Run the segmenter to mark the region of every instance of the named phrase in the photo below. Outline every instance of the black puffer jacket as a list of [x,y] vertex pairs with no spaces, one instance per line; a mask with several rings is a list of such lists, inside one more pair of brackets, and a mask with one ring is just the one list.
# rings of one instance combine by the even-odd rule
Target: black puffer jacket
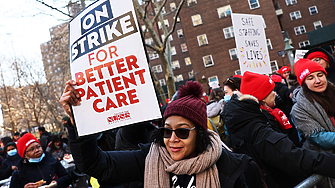
[[0,180],[2,180],[10,177],[12,174],[13,173],[12,166],[14,166],[18,167],[18,165],[21,159],[22,159],[19,154],[17,154],[13,156],[8,156],[4,161],[1,166],[0,171]]
[[54,180],[58,182],[58,187],[65,188],[71,183],[72,179],[71,175],[67,171],[61,164],[60,162],[53,157],[50,153],[46,152],[44,157],[41,162],[37,163],[30,163],[25,160],[27,159],[21,159],[17,170],[13,172],[11,181],[10,186],[12,188],[22,188],[28,183],[34,183],[43,179],[46,183],[45,185],[49,184]]
[[330,67],[325,69],[327,73],[327,79],[333,83],[335,84],[335,60],[334,58],[329,52],[322,48],[313,48],[309,50],[304,56],[304,58],[308,58],[306,57],[311,53],[318,51],[322,52],[328,56],[329,62]]
[[335,173],[333,169],[335,166],[335,155],[328,152],[320,153],[314,151],[295,147],[291,140],[286,135],[273,130],[270,123],[260,110],[260,105],[249,96],[243,96],[239,99],[233,97],[226,105],[224,109],[223,115],[230,137],[228,138],[230,146],[233,148],[234,152],[247,154],[253,158],[263,170],[266,175],[266,181],[269,187],[293,187],[302,180],[315,173],[334,178],[335,177]]
[[[76,139],[74,128],[70,125],[68,128],[70,145],[76,166],[83,172],[96,178],[105,184],[116,185],[137,181],[144,182],[145,160],[150,148],[151,144],[140,145],[141,150],[129,151],[112,151],[106,152],[97,147],[96,137],[89,136],[81,139]],[[222,154],[217,163],[219,174],[220,183],[222,188],[243,188],[247,187],[244,180],[243,173],[246,169],[251,159],[251,158],[245,155],[235,154],[223,149]]]

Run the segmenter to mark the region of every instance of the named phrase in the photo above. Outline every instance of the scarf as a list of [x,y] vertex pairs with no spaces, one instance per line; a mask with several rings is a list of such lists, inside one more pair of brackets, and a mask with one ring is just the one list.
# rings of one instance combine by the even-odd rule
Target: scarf
[[216,166],[216,162],[221,155],[222,151],[221,141],[219,136],[212,131],[208,130],[210,137],[210,144],[204,152],[192,158],[176,161],[171,158],[166,148],[154,143],[152,144],[149,152],[146,158],[145,166],[144,187],[147,188],[170,188],[170,178],[169,173],[173,173],[177,175],[187,174],[189,175],[196,174],[196,187],[200,188],[205,187],[217,188],[220,187],[219,174]]
[[282,130],[284,130],[292,128],[292,126],[289,121],[287,117],[284,112],[283,112],[279,109],[277,108],[273,109],[269,107],[264,105],[260,105],[260,108],[265,110],[269,112],[274,118],[280,126]]

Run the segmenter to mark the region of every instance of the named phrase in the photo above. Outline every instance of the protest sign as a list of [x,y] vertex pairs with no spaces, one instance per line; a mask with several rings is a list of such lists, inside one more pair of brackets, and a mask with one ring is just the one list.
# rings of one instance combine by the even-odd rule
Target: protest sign
[[301,60],[304,56],[308,51],[309,50],[296,50],[295,53],[294,63],[296,63],[300,58]]
[[71,72],[72,78],[77,81],[76,91],[81,95],[81,104],[78,106],[73,106],[73,113],[76,124],[78,136],[82,136],[91,134],[122,126],[161,118],[161,113],[148,67],[148,63],[140,32],[132,2],[132,0],[101,0],[93,3],[74,18],[70,23],[70,46]]
[[263,20],[262,15],[241,14],[233,13],[231,16],[234,30],[236,49],[239,61],[240,69],[243,76],[244,71],[249,71],[258,73],[263,74],[267,74],[271,73],[271,68],[269,55],[267,46]]

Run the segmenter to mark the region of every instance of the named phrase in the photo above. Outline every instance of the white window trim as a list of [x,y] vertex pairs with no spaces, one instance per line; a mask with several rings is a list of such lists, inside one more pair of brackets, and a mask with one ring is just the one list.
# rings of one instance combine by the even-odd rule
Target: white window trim
[[[191,16],[193,25],[194,26],[202,25],[203,22],[202,21],[201,15],[200,14],[195,14],[197,15],[193,15]],[[199,21],[198,20],[194,20],[196,16],[198,16],[199,15],[199,19],[201,23],[195,25],[195,21]]]
[[[223,31],[225,39],[227,39],[234,38],[234,34],[235,36],[233,26],[231,26],[229,27],[223,28]],[[225,29],[229,29],[229,35],[231,36],[227,37],[228,33],[225,33]]]
[[[271,61],[270,62],[271,70],[272,72],[276,72],[278,69],[278,65],[276,60],[275,60]],[[276,67],[276,70],[273,71],[272,68],[271,62],[272,64],[274,61]]]
[[235,75],[241,75],[241,70],[239,69],[234,71]]
[[[310,16],[311,15],[319,14],[318,13],[318,11],[317,6],[313,6],[309,7]],[[316,13],[314,14],[312,14],[311,9],[311,8],[315,7]]]
[[267,49],[269,50],[272,50],[273,48],[272,44],[270,39],[266,39],[267,44],[267,48],[268,46],[272,47]]
[[174,46],[172,46],[171,49],[171,55],[176,55],[177,54],[176,50]]
[[[217,8],[217,10],[219,18],[224,18],[229,16],[230,15],[231,15],[232,12],[231,7],[230,5],[225,5],[227,6],[224,6]],[[230,7],[227,9],[230,9],[230,13],[228,16],[226,12],[227,11],[224,11],[226,8],[226,7]],[[223,9],[223,11],[222,13],[219,12],[220,9]]]
[[187,0],[187,5],[190,6],[197,4],[197,0]]
[[[295,27],[294,26],[294,31],[296,35],[299,35],[307,33],[306,29],[304,25],[299,26]],[[299,28],[303,27],[305,32],[303,33],[299,32],[301,33],[297,34],[296,29],[297,28],[301,29]]]
[[[291,19],[291,21],[298,20],[296,19],[301,19],[302,17],[301,12],[299,11],[293,11],[295,12],[292,12],[289,14]],[[299,15],[298,17],[296,13],[298,12],[299,14]],[[294,16],[290,15],[293,13],[294,13]],[[294,19],[293,20],[293,18],[294,18]]]
[[[207,55],[202,57],[203,61],[205,67],[209,67],[214,65],[214,63],[212,55]],[[206,59],[206,57],[210,57],[212,62],[212,64],[208,65],[206,65],[205,57]]]
[[260,8],[260,5],[259,0],[256,0],[258,5],[257,7],[252,8],[250,2],[250,0],[248,0],[249,6],[251,10],[255,9]]
[[[206,34],[201,34],[203,35],[198,35],[197,38],[199,46],[200,46],[208,45],[208,42]],[[204,41],[206,42],[202,43],[200,41],[200,37],[201,37],[204,36]]]
[[183,38],[183,30],[182,29],[178,29],[177,32],[178,38]]
[[[285,0],[287,6],[288,6],[292,5],[297,4],[297,0]],[[288,3],[288,1],[289,1],[289,2]]]
[[[188,66],[192,64],[192,61],[191,61],[190,57],[186,57],[186,58],[184,58],[185,65]],[[187,64],[187,63],[186,59],[189,59],[190,60],[190,64]]]
[[[218,76],[210,76],[212,77],[208,77],[208,82],[212,82],[217,81],[219,84]],[[214,81],[210,81],[214,78],[215,78]]]
[[189,72],[188,73],[189,79],[195,78],[194,77],[194,71],[193,70]]
[[[162,66],[160,65],[154,65],[156,66],[152,66],[152,71],[153,69],[154,73],[161,73],[162,71]],[[159,68],[158,69],[158,67],[159,67]]]
[[[229,49],[229,53],[231,60],[237,60],[238,59],[237,50],[236,48],[231,48],[233,49]],[[234,59],[231,53],[232,50],[234,50],[236,55],[236,59]]]
[[[322,27],[322,22],[320,20],[318,21],[313,22],[313,24],[316,31],[317,27],[318,26],[320,25],[322,29],[323,25]],[[314,24],[316,23],[320,24],[318,25]]]
[[[299,47],[300,48],[305,47],[310,45],[310,44],[309,40],[306,40],[306,41],[302,41],[298,43]],[[307,42],[307,46],[305,43]],[[303,43],[303,45],[300,44]]]
[[170,10],[173,11],[176,9],[176,4],[177,3],[173,2],[171,3],[170,4]]
[[[186,43],[182,43],[181,46],[182,53],[183,52],[187,52],[188,50]],[[183,46],[184,44],[186,48],[183,48]]]
[[[178,74],[180,75],[175,76],[175,82],[179,82],[184,80],[182,74]],[[181,79],[178,79],[179,76]]]
[[[175,69],[180,68],[180,64],[178,60],[174,60],[176,61],[172,61],[171,66],[172,69]],[[175,62],[177,62],[177,66],[175,66]]]
[[165,86],[166,84],[166,83],[165,79],[159,79],[159,82],[161,86]]

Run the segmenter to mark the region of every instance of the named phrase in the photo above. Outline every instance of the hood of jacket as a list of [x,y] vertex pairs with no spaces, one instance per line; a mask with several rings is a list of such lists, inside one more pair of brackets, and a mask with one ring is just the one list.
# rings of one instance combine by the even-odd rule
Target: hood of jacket
[[222,108],[222,106],[219,102],[213,101],[211,101],[207,104],[206,109],[208,118],[213,117],[219,115],[220,112]]
[[227,128],[232,134],[236,132],[247,125],[252,121],[258,120],[262,120],[267,121],[266,117],[263,114],[260,108],[260,106],[257,99],[254,97],[250,95],[242,95],[241,97],[237,98],[232,98],[225,106],[224,111],[222,114],[225,121],[225,126],[226,124]]

